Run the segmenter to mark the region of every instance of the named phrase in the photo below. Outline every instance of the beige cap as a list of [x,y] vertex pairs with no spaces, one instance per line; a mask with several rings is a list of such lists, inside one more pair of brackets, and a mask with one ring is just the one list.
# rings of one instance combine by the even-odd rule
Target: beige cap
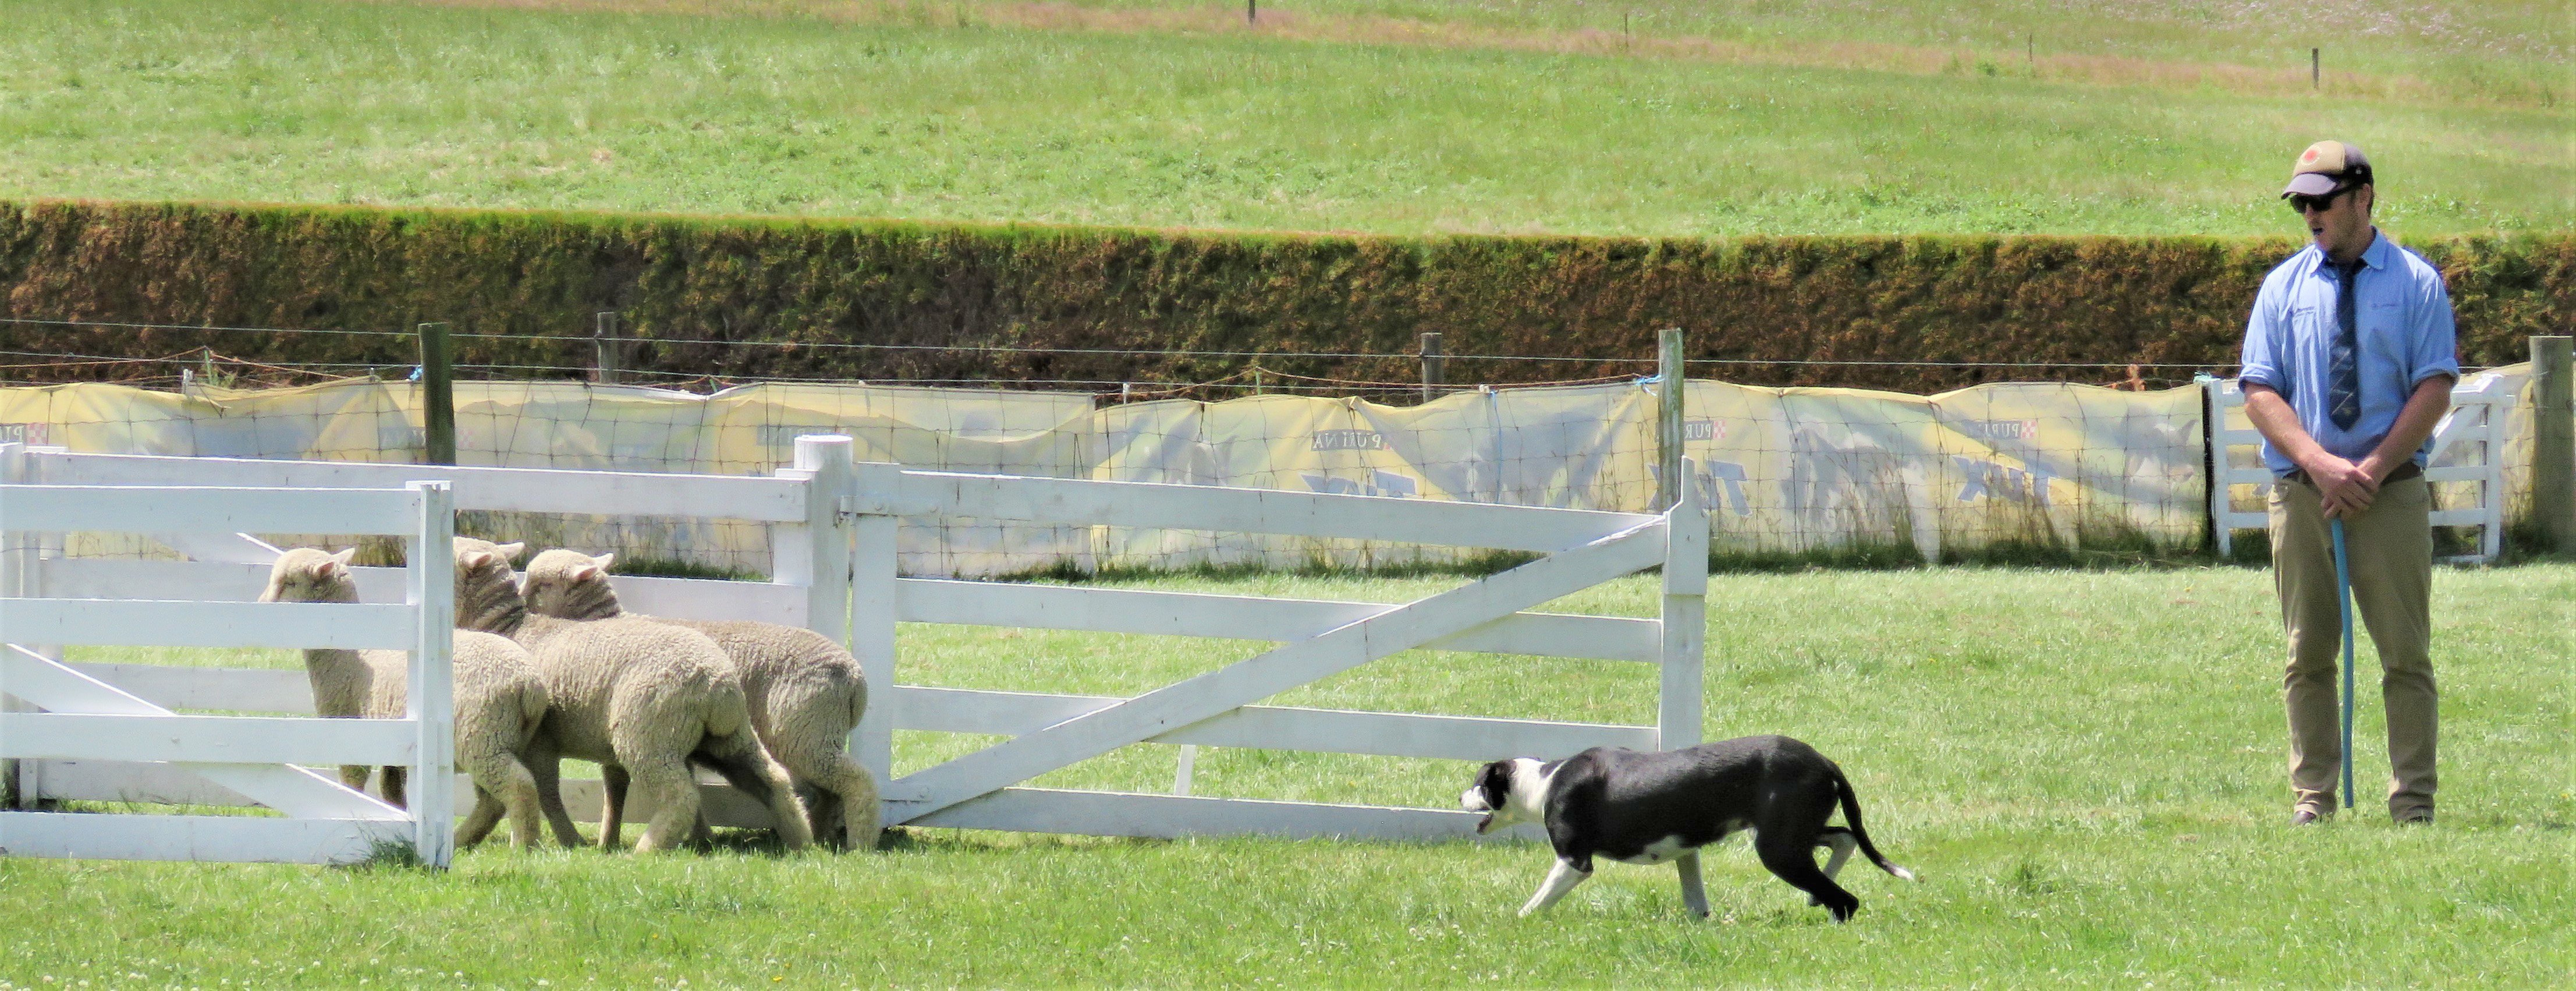
[[2321,196],[2348,187],[2373,183],[2371,166],[2360,148],[2341,141],[2327,140],[2313,143],[2298,158],[2292,179],[2280,196],[2302,195]]

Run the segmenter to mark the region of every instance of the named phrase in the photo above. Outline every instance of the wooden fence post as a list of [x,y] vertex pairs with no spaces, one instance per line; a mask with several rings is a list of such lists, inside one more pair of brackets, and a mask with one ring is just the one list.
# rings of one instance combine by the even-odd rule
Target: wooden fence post
[[454,724],[452,654],[455,610],[452,545],[454,510],[451,482],[409,482],[418,500],[419,521],[406,549],[407,602],[416,608],[418,622],[410,662],[406,718],[417,723],[417,743],[407,804],[415,821],[414,846],[419,864],[443,870],[450,865],[453,852],[455,816],[453,741]]
[[[1663,590],[1660,629],[1662,641],[1659,694],[1658,747],[1668,751],[1701,743],[1704,721],[1705,605],[1709,524],[1706,509],[1690,484],[1679,485],[1677,502],[1666,512],[1666,551],[1662,577]],[[1705,919],[1709,911],[1696,854],[1687,854],[1675,860],[1686,908]],[[1686,460],[1669,477],[1689,478],[1690,463]]]
[[891,755],[896,703],[896,640],[898,556],[896,503],[901,482],[901,466],[891,463],[864,463],[854,468],[855,517],[852,523],[850,649],[860,663],[868,685],[868,705],[852,736],[852,749],[860,763],[878,778],[882,794],[893,782]]
[[[1682,329],[1669,327],[1659,333],[1658,486],[1656,509],[1666,514],[1666,537],[1661,624],[1663,654],[1660,667],[1658,746],[1668,751],[1701,743],[1704,719],[1703,669],[1708,520],[1691,484],[1691,462],[1685,457],[1687,380]],[[1697,854],[1689,853],[1675,859],[1684,906],[1698,918],[1707,918],[1709,911]]]
[[812,548],[807,558],[808,628],[842,643],[850,637],[851,533],[850,515],[842,511],[852,504],[852,440],[844,435],[800,436],[795,443],[795,468],[811,473],[805,536]]
[[1683,334],[1680,328],[1668,328],[1659,333],[1659,379],[1657,432],[1657,488],[1653,511],[1661,512],[1676,505],[1684,488],[1683,469],[1687,380],[1683,359]]
[[1703,717],[1702,675],[1709,533],[1706,507],[1686,487],[1681,502],[1667,512],[1667,549],[1663,567],[1662,634],[1663,651],[1658,724],[1662,749],[1674,749],[1699,744]]
[[616,384],[619,380],[622,362],[621,349],[617,335],[618,315],[612,311],[601,311],[596,314],[594,332],[595,371],[594,382],[600,384]]
[[439,465],[456,464],[456,447],[453,393],[453,356],[448,322],[420,323],[418,330],[422,378],[422,398],[425,433],[425,463]]
[[2220,437],[2224,409],[2219,396],[2219,380],[2207,373],[2195,373],[2194,384],[2200,391],[2203,424],[2201,432],[2204,491],[2201,506],[2207,532],[2205,542],[2222,562],[2230,559],[2232,551],[2232,533],[2224,521],[2224,512],[2231,488],[2225,481],[2222,468],[2228,464],[2226,448]]
[[1420,336],[1420,354],[1422,382],[1422,402],[1428,403],[1437,398],[1445,379],[1444,356],[1441,343],[1442,335],[1438,332],[1422,332]]
[[[29,596],[30,592],[21,587],[28,570],[24,557],[31,556],[31,546],[18,534],[7,529],[6,500],[0,500],[0,596],[17,597]],[[13,758],[0,758],[0,812],[22,806],[19,777],[20,762]],[[25,461],[25,444],[0,442],[0,484],[22,483]],[[26,711],[30,708],[8,696],[5,685],[0,685],[0,712]]]
[[[857,514],[861,502],[856,492],[859,470],[853,463],[853,439],[840,435],[809,435],[796,438],[793,464],[779,474],[805,480],[805,522],[775,524],[772,529],[772,579],[776,583],[805,586],[805,627],[845,645],[860,662],[866,681],[865,707],[847,742],[854,756],[884,787],[891,760],[871,754],[890,755],[892,690],[890,671],[881,685],[876,669],[890,665],[894,607],[891,563],[882,590],[859,589],[854,564],[865,565],[853,546],[870,517]],[[883,650],[875,649],[865,621],[883,612]]]
[[2529,339],[2534,403],[2533,512],[2547,550],[2557,553],[2576,551],[2576,339],[2568,336],[2534,336]]

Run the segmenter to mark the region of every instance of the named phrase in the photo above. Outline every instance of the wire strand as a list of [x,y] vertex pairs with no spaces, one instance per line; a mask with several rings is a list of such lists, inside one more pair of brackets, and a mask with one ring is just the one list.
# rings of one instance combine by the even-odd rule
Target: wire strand
[[[619,336],[603,340],[654,344],[832,350],[1100,356],[1175,359],[1203,358],[1396,360],[1419,361],[1419,354],[1336,351],[1301,352],[1088,348],[1046,348],[1003,345],[938,344],[883,344],[840,342],[737,340]],[[1957,362],[1886,360],[1762,358],[1688,358],[1685,365],[1758,365],[1851,367],[2026,368],[2197,369],[2234,366],[2235,362],[2212,364],[2126,362]],[[413,332],[330,328],[315,329],[190,325],[0,317],[0,323],[79,327],[83,326],[228,332],[412,337]],[[1653,358],[1583,356],[1490,355],[1450,353],[1439,356],[1446,360],[1515,362],[1580,362],[1655,365]],[[452,339],[463,339],[574,344],[604,339],[571,336],[473,333],[450,333]],[[540,368],[549,366],[486,366]]]

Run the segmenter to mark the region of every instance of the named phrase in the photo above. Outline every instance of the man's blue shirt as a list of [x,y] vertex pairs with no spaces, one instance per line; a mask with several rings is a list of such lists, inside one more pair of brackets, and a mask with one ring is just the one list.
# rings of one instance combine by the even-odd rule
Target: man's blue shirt
[[[2330,349],[2338,329],[2339,273],[2314,243],[2268,272],[2253,306],[2242,349],[2241,383],[2267,385],[2288,400],[2302,428],[2327,451],[2357,463],[2385,438],[2417,385],[2439,374],[2458,378],[2453,311],[2440,273],[2423,259],[2375,231],[2354,282],[2361,412],[2350,431],[2337,429],[2328,416],[2327,387]],[[2266,464],[2276,476],[2287,476],[2297,467],[2267,440],[2261,447]],[[2412,458],[2421,465],[2431,444]]]

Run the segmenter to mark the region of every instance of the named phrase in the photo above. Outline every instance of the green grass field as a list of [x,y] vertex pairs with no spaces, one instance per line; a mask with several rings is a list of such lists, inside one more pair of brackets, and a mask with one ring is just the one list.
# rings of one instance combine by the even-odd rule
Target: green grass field
[[[1668,871],[1610,865],[1545,919],[1512,917],[1546,868],[1541,848],[1260,841],[1139,842],[921,830],[883,854],[779,856],[754,849],[638,860],[583,851],[468,850],[453,871],[0,861],[0,987],[465,985],[546,986],[1510,985],[1766,986],[2558,986],[2576,955],[2569,646],[2576,565],[2440,571],[2434,592],[2445,733],[2440,825],[2401,831],[2374,807],[2321,827],[2288,827],[2276,629],[2266,571],[2232,567],[2105,571],[1947,569],[1715,576],[1710,591],[1709,731],[1716,736],[1782,731],[1812,741],[1851,772],[1879,845],[1925,878],[1912,886],[1858,866],[1844,876],[1865,907],[1837,928],[1733,843],[1707,857],[1715,921],[1687,919]],[[1293,695],[1289,703],[1612,721],[1648,720],[1652,678],[1640,666],[1418,653],[1389,658]],[[906,682],[1053,691],[1132,692],[1248,654],[1249,644],[906,626]],[[1444,804],[1464,786],[1468,764],[1202,750],[1196,793]],[[1445,586],[1445,580],[1273,577],[1124,583],[1248,593],[1402,600]],[[1173,750],[1146,745],[1049,776],[1047,784],[1168,788]],[[1652,582],[1632,577],[1553,607],[1636,615],[1652,610]],[[2384,775],[2375,693],[2364,693],[2360,778]],[[966,743],[907,733],[900,761],[915,768]],[[291,657],[232,654],[164,660],[293,664]]]
[[[2273,195],[2295,150],[2326,134],[2362,143],[2382,170],[2382,225],[2404,235],[2565,227],[2576,221],[2567,63],[2571,26],[2558,4],[2369,4],[2316,28],[2289,2],[2044,5],[2039,3],[1594,5],[1566,0],[1324,0],[1270,3],[1263,26],[1242,27],[1239,7],[1138,0],[1078,4],[519,0],[486,4],[326,3],[315,0],[0,0],[0,196],[239,200],[813,215],[1308,230],[1696,235],[1882,232],[2298,233]],[[2330,51],[2325,89],[2308,89],[2307,47]]]

